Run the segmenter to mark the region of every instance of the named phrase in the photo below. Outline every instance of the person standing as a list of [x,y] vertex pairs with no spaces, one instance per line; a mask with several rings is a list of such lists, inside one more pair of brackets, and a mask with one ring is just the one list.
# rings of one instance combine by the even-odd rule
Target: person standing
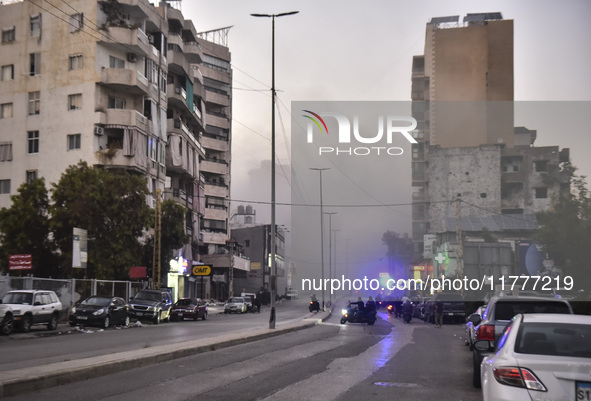
[[443,311],[444,307],[442,301],[438,300],[435,304],[434,308],[435,310],[435,326],[436,328],[440,328],[442,327],[443,319]]

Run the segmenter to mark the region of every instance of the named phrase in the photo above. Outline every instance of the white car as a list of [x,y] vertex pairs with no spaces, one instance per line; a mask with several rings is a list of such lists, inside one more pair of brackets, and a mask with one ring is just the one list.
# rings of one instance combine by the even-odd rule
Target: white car
[[28,332],[33,325],[42,324],[46,324],[49,330],[56,330],[61,313],[62,305],[57,296],[53,291],[43,290],[14,290],[5,294],[1,303],[8,306],[12,309],[14,322],[22,332]]
[[227,300],[224,306],[224,312],[225,314],[237,312],[235,313],[246,313],[247,309],[247,305],[245,299],[242,297],[232,297]]
[[484,401],[520,400],[591,401],[591,316],[560,314],[517,314],[498,340],[496,352],[484,358],[481,364],[481,377],[483,397]]
[[9,305],[4,305],[0,303],[0,334],[4,335],[8,335],[12,332],[14,323],[13,322],[13,315],[12,310]]

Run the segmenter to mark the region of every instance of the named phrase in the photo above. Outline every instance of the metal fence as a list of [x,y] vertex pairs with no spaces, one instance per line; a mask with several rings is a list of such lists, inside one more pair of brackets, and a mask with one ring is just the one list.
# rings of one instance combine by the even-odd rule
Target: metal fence
[[54,291],[59,298],[63,306],[63,309],[69,311],[74,304],[90,296],[98,295],[101,296],[115,296],[123,298],[127,301],[142,289],[147,288],[148,282],[140,282],[120,281],[89,279],[55,279],[41,278],[29,276],[23,277],[19,277],[7,275],[0,275],[0,297],[2,297],[8,292],[14,290],[49,290]]

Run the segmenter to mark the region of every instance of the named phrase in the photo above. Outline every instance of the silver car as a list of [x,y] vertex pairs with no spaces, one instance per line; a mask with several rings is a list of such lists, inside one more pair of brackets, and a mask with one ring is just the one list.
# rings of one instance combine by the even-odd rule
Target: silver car
[[0,334],[7,335],[11,333],[14,327],[13,314],[11,307],[7,305],[0,304]]
[[225,314],[232,313],[245,313],[247,310],[247,304],[244,298],[242,297],[232,297],[227,300],[224,306],[224,312]]

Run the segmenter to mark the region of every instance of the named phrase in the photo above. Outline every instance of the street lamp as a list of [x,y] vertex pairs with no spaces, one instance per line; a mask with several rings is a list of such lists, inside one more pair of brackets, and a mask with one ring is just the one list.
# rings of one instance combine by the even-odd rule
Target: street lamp
[[[333,277],[332,272],[332,216],[338,212],[326,212],[328,213],[324,213],[324,214],[329,216],[329,280],[332,280]],[[333,306],[332,305],[332,281],[328,281],[331,282],[331,291],[329,294],[329,305]]]
[[272,144],[271,167],[271,267],[271,275],[270,279],[271,291],[271,310],[269,324],[269,329],[275,329],[276,318],[275,303],[277,288],[276,280],[277,276],[275,255],[276,251],[276,230],[275,209],[276,205],[275,196],[275,113],[275,52],[274,35],[275,17],[279,17],[296,14],[300,11],[293,11],[279,14],[260,14],[252,13],[251,16],[258,17],[268,17],[272,18],[272,85],[271,89],[272,95]]
[[321,288],[322,292],[322,310],[325,311],[325,287],[324,282],[325,284],[324,277],[324,248],[323,241],[324,235],[323,212],[322,184],[322,171],[329,169],[327,168],[309,168],[312,170],[319,171],[320,181],[320,214],[321,236],[321,242],[320,240],[321,248],[321,264],[322,284]]

